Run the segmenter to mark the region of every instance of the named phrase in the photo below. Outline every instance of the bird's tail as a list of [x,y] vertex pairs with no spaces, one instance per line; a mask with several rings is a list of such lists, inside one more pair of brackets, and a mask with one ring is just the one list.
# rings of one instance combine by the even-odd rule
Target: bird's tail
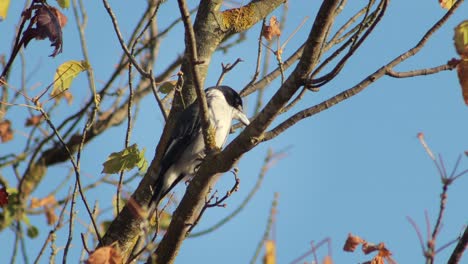
[[151,187],[152,195],[151,199],[149,200],[148,207],[148,212],[150,216],[155,212],[161,200],[164,196],[165,191],[163,187],[164,187],[164,181],[160,174],[160,170],[159,170],[153,175],[152,176],[156,179]]

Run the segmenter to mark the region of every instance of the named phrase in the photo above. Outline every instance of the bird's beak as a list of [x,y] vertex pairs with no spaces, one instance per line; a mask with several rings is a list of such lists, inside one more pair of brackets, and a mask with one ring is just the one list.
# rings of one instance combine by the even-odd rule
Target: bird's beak
[[238,120],[244,124],[246,126],[247,126],[251,123],[250,122],[246,115],[243,113],[242,108],[238,109],[235,109],[234,112],[234,118]]

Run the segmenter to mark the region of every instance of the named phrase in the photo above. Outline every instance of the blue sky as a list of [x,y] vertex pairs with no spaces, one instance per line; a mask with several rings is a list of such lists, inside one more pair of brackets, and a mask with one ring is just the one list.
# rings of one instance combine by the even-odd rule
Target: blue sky
[[[259,191],[242,213],[217,232],[198,238],[186,239],[175,263],[244,263],[249,261],[264,231],[274,193],[279,192],[279,203],[276,217],[277,263],[287,263],[309,250],[310,242],[331,238],[334,263],[354,263],[371,259],[359,253],[346,253],[341,250],[348,233],[354,233],[372,242],[384,242],[393,253],[394,259],[401,263],[420,263],[424,261],[416,233],[405,217],[409,216],[416,221],[425,236],[425,210],[429,215],[432,227],[437,216],[441,186],[437,170],[417,139],[417,133],[422,132],[433,151],[441,154],[449,171],[453,168],[456,159],[467,150],[466,137],[468,133],[468,107],[464,104],[455,70],[428,76],[405,79],[381,78],[360,94],[298,124],[273,140],[263,143],[243,157],[239,164],[240,190],[229,198],[227,208],[208,209],[197,230],[211,226],[236,208],[254,185],[267,150],[271,148],[276,151],[287,149],[287,155],[269,171]],[[391,1],[387,14],[374,32],[350,61],[339,76],[316,93],[308,93],[304,100],[293,109],[291,114],[320,102],[354,85],[377,69],[416,44],[428,28],[444,14],[437,1]],[[96,76],[98,89],[114,69],[121,52],[110,22],[101,1],[85,1],[89,19],[86,32],[91,61]],[[48,57],[52,50],[47,41],[32,41],[25,52],[29,77],[27,87],[43,87],[52,82],[55,69],[65,61],[82,59],[72,9],[63,11],[69,20],[64,30],[64,52],[53,59]],[[221,71],[220,62],[229,63],[241,57],[244,61],[226,76],[224,83],[238,90],[251,80],[255,66],[259,24],[248,33],[248,40],[225,54],[217,51],[209,70],[206,86],[214,85]],[[435,34],[420,53],[398,66],[395,70],[404,71],[440,65],[457,56],[453,46],[453,28],[466,18],[468,7],[465,2],[444,27]],[[125,126],[111,130],[88,145],[83,153],[82,168],[85,183],[98,179],[102,165],[109,153],[123,149]],[[468,215],[466,208],[468,179],[465,175],[449,188],[447,207],[442,231],[437,242],[441,246],[456,237],[467,223]],[[163,125],[163,119],[152,96],[148,96],[140,106],[131,141],[146,149],[147,160],[151,160]],[[283,42],[307,15],[308,20],[286,47],[283,57],[287,58],[306,38],[320,3],[313,1],[290,1],[285,29],[281,38]],[[113,1],[112,5],[124,36],[128,37],[147,1],[133,1],[129,9],[129,1]],[[162,43],[158,61],[154,69],[159,72],[176,56],[183,52],[183,31],[180,24]],[[9,54],[14,32],[23,4],[13,0],[7,19],[0,23],[0,53]],[[69,113],[77,110],[89,95],[85,74],[76,79],[71,88],[76,100],[72,106],[62,105],[51,118],[57,124]],[[6,118],[14,121],[15,141],[0,145],[0,155],[16,151],[25,139],[20,135],[28,130],[21,126],[28,114],[24,107],[8,111]],[[49,170],[46,178],[32,196],[42,197],[63,178],[70,163],[63,163]],[[80,221],[76,223],[71,259],[78,259],[82,245],[79,236],[88,220],[82,202],[78,203]],[[87,193],[88,201],[99,200],[101,208],[108,208],[115,191],[113,187],[103,186]],[[49,230],[43,223],[43,216],[31,217],[41,230],[39,238],[28,240],[28,250],[35,257]],[[180,14],[173,1],[162,6],[158,17],[161,29]],[[335,23],[335,29],[363,5],[365,1],[349,1],[347,8]],[[9,229],[0,233],[0,246],[9,253],[15,237]],[[232,186],[232,177],[227,173],[217,186],[222,193]],[[19,86],[19,60],[14,65],[10,85]],[[437,263],[446,261],[453,245],[437,255]],[[247,108],[251,116],[256,95],[247,97]],[[14,183],[14,176],[9,169],[2,169],[0,173]],[[276,81],[266,91],[267,99],[279,88]],[[66,228],[59,233],[57,246],[64,246]],[[468,165],[464,156],[458,169],[466,169]],[[125,75],[115,85],[125,85]],[[136,185],[126,187],[126,192],[131,193]],[[319,251],[319,257],[327,254],[324,248]],[[110,219],[110,214],[105,214],[101,219]],[[272,14],[280,16],[282,8]],[[62,196],[68,191],[67,187],[60,192]]]

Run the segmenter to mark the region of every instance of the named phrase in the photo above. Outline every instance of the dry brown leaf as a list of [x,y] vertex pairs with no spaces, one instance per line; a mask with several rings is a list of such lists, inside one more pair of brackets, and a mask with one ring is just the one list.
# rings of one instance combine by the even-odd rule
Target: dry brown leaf
[[467,59],[463,59],[457,66],[457,72],[460,84],[462,89],[462,93],[465,104],[467,104],[468,106],[468,57]]
[[56,103],[57,103],[62,99],[63,99],[69,104],[67,105],[71,105],[73,101],[73,97],[72,93],[68,91],[63,91],[65,92],[62,92],[56,96],[54,98]]
[[51,10],[57,18],[60,26],[61,27],[63,28],[67,23],[67,17],[56,8],[54,7],[50,7]]
[[362,250],[365,255],[369,254],[375,251],[378,251],[384,246],[383,243],[378,244],[374,244],[366,242],[364,242],[362,246]]
[[[55,47],[54,51],[50,56],[54,57],[58,54],[62,52],[62,46],[63,42],[62,37],[62,28],[66,23],[66,17],[57,9],[53,7],[47,6],[41,3],[41,5],[35,6],[34,11],[34,15],[31,17],[29,26],[23,33],[23,39],[24,47],[27,47],[28,43],[33,39],[41,40],[47,38],[51,41],[51,46]],[[27,10],[30,12],[33,10]]]
[[40,124],[44,119],[43,115],[41,114],[37,115],[31,117],[26,120],[25,126],[36,126]]
[[99,248],[90,254],[89,259],[84,262],[87,264],[121,264],[122,262],[122,258],[119,251],[113,247],[109,246],[105,246],[107,247],[103,247]]
[[349,233],[348,236],[348,237],[343,248],[344,251],[350,252],[354,252],[359,245],[365,242],[365,240],[364,240],[358,236],[352,235],[354,234]]
[[57,204],[57,202],[54,195],[50,195],[46,197],[41,199],[36,198],[32,198],[31,201],[30,208],[32,209],[44,206],[53,206]]
[[0,122],[0,138],[3,143],[7,142],[13,139],[13,131],[11,128],[11,122],[8,120],[4,120]]
[[45,213],[47,221],[47,223],[49,226],[54,225],[58,218],[56,214],[55,215],[55,211],[52,207],[48,206],[45,206]]
[[281,31],[279,25],[280,25],[278,20],[277,20],[276,16],[272,16],[270,19],[269,23],[270,24],[265,26],[262,33],[263,37],[268,40],[272,40],[273,38],[281,35]]

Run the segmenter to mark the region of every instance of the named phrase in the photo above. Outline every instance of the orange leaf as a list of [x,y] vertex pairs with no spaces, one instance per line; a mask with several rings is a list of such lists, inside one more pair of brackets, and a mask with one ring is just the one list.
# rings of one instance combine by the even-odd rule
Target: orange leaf
[[466,105],[467,104],[468,106],[468,58],[460,61],[460,62],[457,66],[457,71],[460,84],[462,89],[462,94]]
[[279,25],[280,25],[278,20],[277,20],[276,16],[272,16],[269,21],[270,25],[266,25],[263,30],[262,35],[268,40],[272,40],[273,38],[274,37],[279,36],[281,35],[281,31]]
[[322,263],[325,264],[333,264],[333,262],[331,256],[329,256],[327,255],[324,259]]
[[107,247],[102,247],[93,252],[85,262],[87,264],[118,264],[122,263],[122,258],[119,251],[113,247],[109,246],[105,246]]
[[350,233],[349,233],[348,237],[343,248],[344,251],[350,252],[354,252],[359,245],[365,242],[363,239]]

